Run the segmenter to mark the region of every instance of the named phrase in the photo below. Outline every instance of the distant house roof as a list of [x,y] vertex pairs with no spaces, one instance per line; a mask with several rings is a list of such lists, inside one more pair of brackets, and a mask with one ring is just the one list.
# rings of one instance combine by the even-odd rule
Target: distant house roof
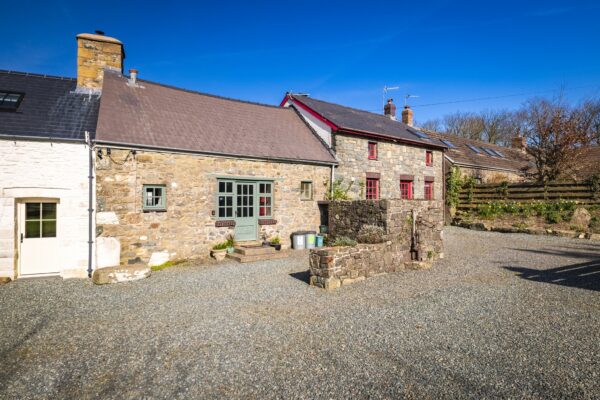
[[443,133],[426,130],[422,130],[427,134],[444,142],[448,145],[448,149],[445,155],[453,164],[491,169],[496,169],[521,172],[532,165],[529,157],[519,150],[489,143]]
[[316,99],[303,95],[287,94],[282,104],[288,99],[307,107],[320,116],[335,130],[374,135],[427,147],[446,147],[446,145],[434,138],[428,139],[421,133],[419,129],[411,127],[398,120],[393,120],[384,115],[356,109]]
[[21,101],[16,110],[0,108],[0,136],[48,138],[67,140],[84,140],[86,130],[93,136],[97,122],[99,103],[99,96],[80,93],[75,92],[76,88],[76,79],[0,70],[0,93],[19,93],[23,95]]
[[136,88],[129,85],[127,78],[107,70],[104,79],[96,138],[97,142],[194,152],[258,158],[304,161],[326,164],[336,163],[335,158],[316,135],[294,110],[224,98],[168,86],[138,79]]

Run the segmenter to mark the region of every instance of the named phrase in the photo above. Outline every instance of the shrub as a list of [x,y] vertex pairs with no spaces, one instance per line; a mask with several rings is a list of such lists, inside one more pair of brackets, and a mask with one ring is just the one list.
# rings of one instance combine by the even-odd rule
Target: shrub
[[224,242],[216,244],[211,248],[214,250],[223,250],[228,248],[229,247],[230,247],[227,241]]
[[276,236],[271,239],[270,238],[270,243],[274,245],[277,245],[281,243],[280,240],[281,239],[277,236]]
[[385,239],[385,232],[383,228],[379,226],[371,225],[363,225],[359,231],[357,237],[357,241],[361,243],[373,244],[378,243],[382,243]]
[[331,246],[337,247],[341,246],[345,246],[354,247],[358,244],[356,241],[345,236],[340,236],[335,238],[331,244]]
[[487,203],[478,205],[476,212],[480,218],[487,219],[503,215],[535,216],[543,217],[547,222],[552,224],[561,222],[570,219],[576,207],[576,203],[572,201],[557,200],[550,202],[541,202],[525,203],[505,201]]
[[589,226],[590,231],[594,233],[600,233],[600,218],[597,216],[593,216],[590,221]]

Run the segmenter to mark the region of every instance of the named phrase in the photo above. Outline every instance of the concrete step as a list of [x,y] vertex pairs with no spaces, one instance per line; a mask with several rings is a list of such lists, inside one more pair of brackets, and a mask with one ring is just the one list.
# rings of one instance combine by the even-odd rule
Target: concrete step
[[276,251],[272,253],[263,254],[245,255],[239,253],[235,253],[227,254],[227,258],[235,260],[241,263],[247,263],[252,262],[269,260],[287,258],[290,254],[286,251]]
[[274,247],[268,246],[258,246],[236,245],[234,249],[234,253],[245,255],[254,255],[269,254],[277,252]]

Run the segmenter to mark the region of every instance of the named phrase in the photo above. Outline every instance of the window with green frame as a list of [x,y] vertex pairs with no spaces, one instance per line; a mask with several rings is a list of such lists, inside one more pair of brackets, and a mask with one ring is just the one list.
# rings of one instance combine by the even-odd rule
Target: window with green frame
[[149,210],[147,211],[158,210],[166,210],[166,185],[143,185],[143,210]]
[[268,183],[259,183],[259,217],[272,217],[273,213],[272,214],[273,202],[272,183]]
[[219,180],[218,183],[217,205],[218,209],[218,218],[233,218],[233,207],[234,187],[234,183],[231,181],[227,181]]

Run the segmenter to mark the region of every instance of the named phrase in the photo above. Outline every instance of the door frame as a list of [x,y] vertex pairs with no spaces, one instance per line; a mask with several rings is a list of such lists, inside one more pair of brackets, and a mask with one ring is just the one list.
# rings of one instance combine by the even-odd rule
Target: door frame
[[[236,221],[236,228],[239,217],[237,215],[237,211],[238,185],[252,185],[253,189],[252,200],[253,205],[252,205],[254,233],[254,237],[252,239],[248,239],[238,240],[242,242],[247,241],[253,241],[258,240],[259,234],[259,229],[258,206],[258,181],[252,180],[234,180],[234,221]],[[235,233],[235,227],[234,230]]]
[[60,271],[47,273],[23,275],[22,272],[22,249],[21,234],[24,234],[25,220],[25,204],[38,202],[43,203],[54,203],[57,205],[56,214],[56,238],[58,243],[59,239],[59,234],[60,230],[59,226],[60,204],[60,198],[52,197],[27,197],[23,198],[15,198],[15,239],[15,266],[16,278],[29,277],[34,277],[55,276],[60,275]]

